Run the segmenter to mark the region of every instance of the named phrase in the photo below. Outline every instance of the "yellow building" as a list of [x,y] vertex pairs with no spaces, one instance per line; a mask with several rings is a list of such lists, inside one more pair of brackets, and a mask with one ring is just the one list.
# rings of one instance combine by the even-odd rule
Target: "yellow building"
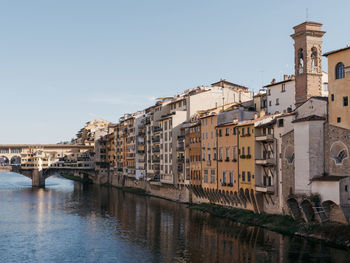
[[255,152],[254,154],[255,146],[254,125],[254,121],[243,121],[238,123],[237,127],[238,135],[238,149],[239,156],[238,161],[239,183],[239,191],[240,197],[244,200],[246,209],[257,211],[257,207],[255,197]]
[[329,124],[343,128],[350,129],[350,107],[349,103],[350,91],[350,46],[342,49],[337,50],[326,53],[324,56],[328,57],[328,71],[329,75],[328,77],[329,99]]
[[202,188],[210,190],[217,190],[217,155],[217,138],[215,132],[215,128],[217,124],[217,117],[216,113],[210,113],[200,119],[201,123],[201,145],[202,163],[201,167],[202,181]]

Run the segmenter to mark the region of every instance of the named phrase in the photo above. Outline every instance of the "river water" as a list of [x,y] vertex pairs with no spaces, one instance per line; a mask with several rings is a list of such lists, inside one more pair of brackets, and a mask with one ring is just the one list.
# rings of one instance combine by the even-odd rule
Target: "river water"
[[160,262],[329,262],[350,262],[350,252],[329,247],[318,242],[311,242],[297,237],[291,238],[255,227],[247,227],[197,211],[189,209],[185,205],[151,197],[146,197],[124,192],[114,188],[85,185],[56,176],[47,179],[45,189],[32,189],[30,179],[14,173],[0,173],[0,262]]

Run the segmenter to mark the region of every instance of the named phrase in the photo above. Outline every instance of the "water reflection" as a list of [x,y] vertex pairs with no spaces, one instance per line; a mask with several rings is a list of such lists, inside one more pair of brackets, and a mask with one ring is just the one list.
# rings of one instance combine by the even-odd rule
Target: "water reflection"
[[46,189],[33,189],[26,185],[26,178],[0,174],[0,208],[2,212],[0,216],[0,262],[7,262],[126,262],[348,262],[349,254],[345,251],[295,237],[291,238],[255,227],[247,227],[197,211],[189,209],[184,205],[156,198],[140,196],[107,187],[87,186],[60,178],[49,178]]

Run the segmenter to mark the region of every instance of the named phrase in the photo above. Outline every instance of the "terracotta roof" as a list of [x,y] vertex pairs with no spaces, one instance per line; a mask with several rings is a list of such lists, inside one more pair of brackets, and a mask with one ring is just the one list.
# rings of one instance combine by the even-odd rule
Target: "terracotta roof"
[[248,89],[247,87],[237,84],[227,81],[224,79],[223,79],[219,81],[211,84],[211,86],[219,86],[219,84],[224,83],[228,85],[230,85],[234,87],[240,87],[238,88]]
[[269,84],[263,87],[269,87],[273,86],[278,85],[292,81],[295,81],[295,79],[289,79],[285,80]]
[[297,119],[291,122],[294,123],[308,121],[313,121],[326,120],[326,118],[325,117],[314,115],[310,115],[312,116],[308,116],[303,118]]
[[323,56],[328,57],[330,55],[343,51],[350,49],[350,46],[347,46],[347,47],[331,51],[323,54]]

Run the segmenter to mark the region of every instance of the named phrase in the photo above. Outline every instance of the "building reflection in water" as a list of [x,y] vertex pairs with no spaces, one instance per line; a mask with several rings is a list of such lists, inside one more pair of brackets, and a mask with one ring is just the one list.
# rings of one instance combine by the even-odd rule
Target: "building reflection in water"
[[218,218],[202,212],[190,209],[185,205],[157,198],[132,194],[114,188],[93,186],[84,186],[76,183],[72,198],[75,214],[77,210],[82,216],[112,217],[116,236],[143,247],[150,251],[153,255],[153,262],[269,262],[346,262],[346,253],[317,242],[312,242],[296,237],[288,237],[257,227],[249,227],[227,220]]

